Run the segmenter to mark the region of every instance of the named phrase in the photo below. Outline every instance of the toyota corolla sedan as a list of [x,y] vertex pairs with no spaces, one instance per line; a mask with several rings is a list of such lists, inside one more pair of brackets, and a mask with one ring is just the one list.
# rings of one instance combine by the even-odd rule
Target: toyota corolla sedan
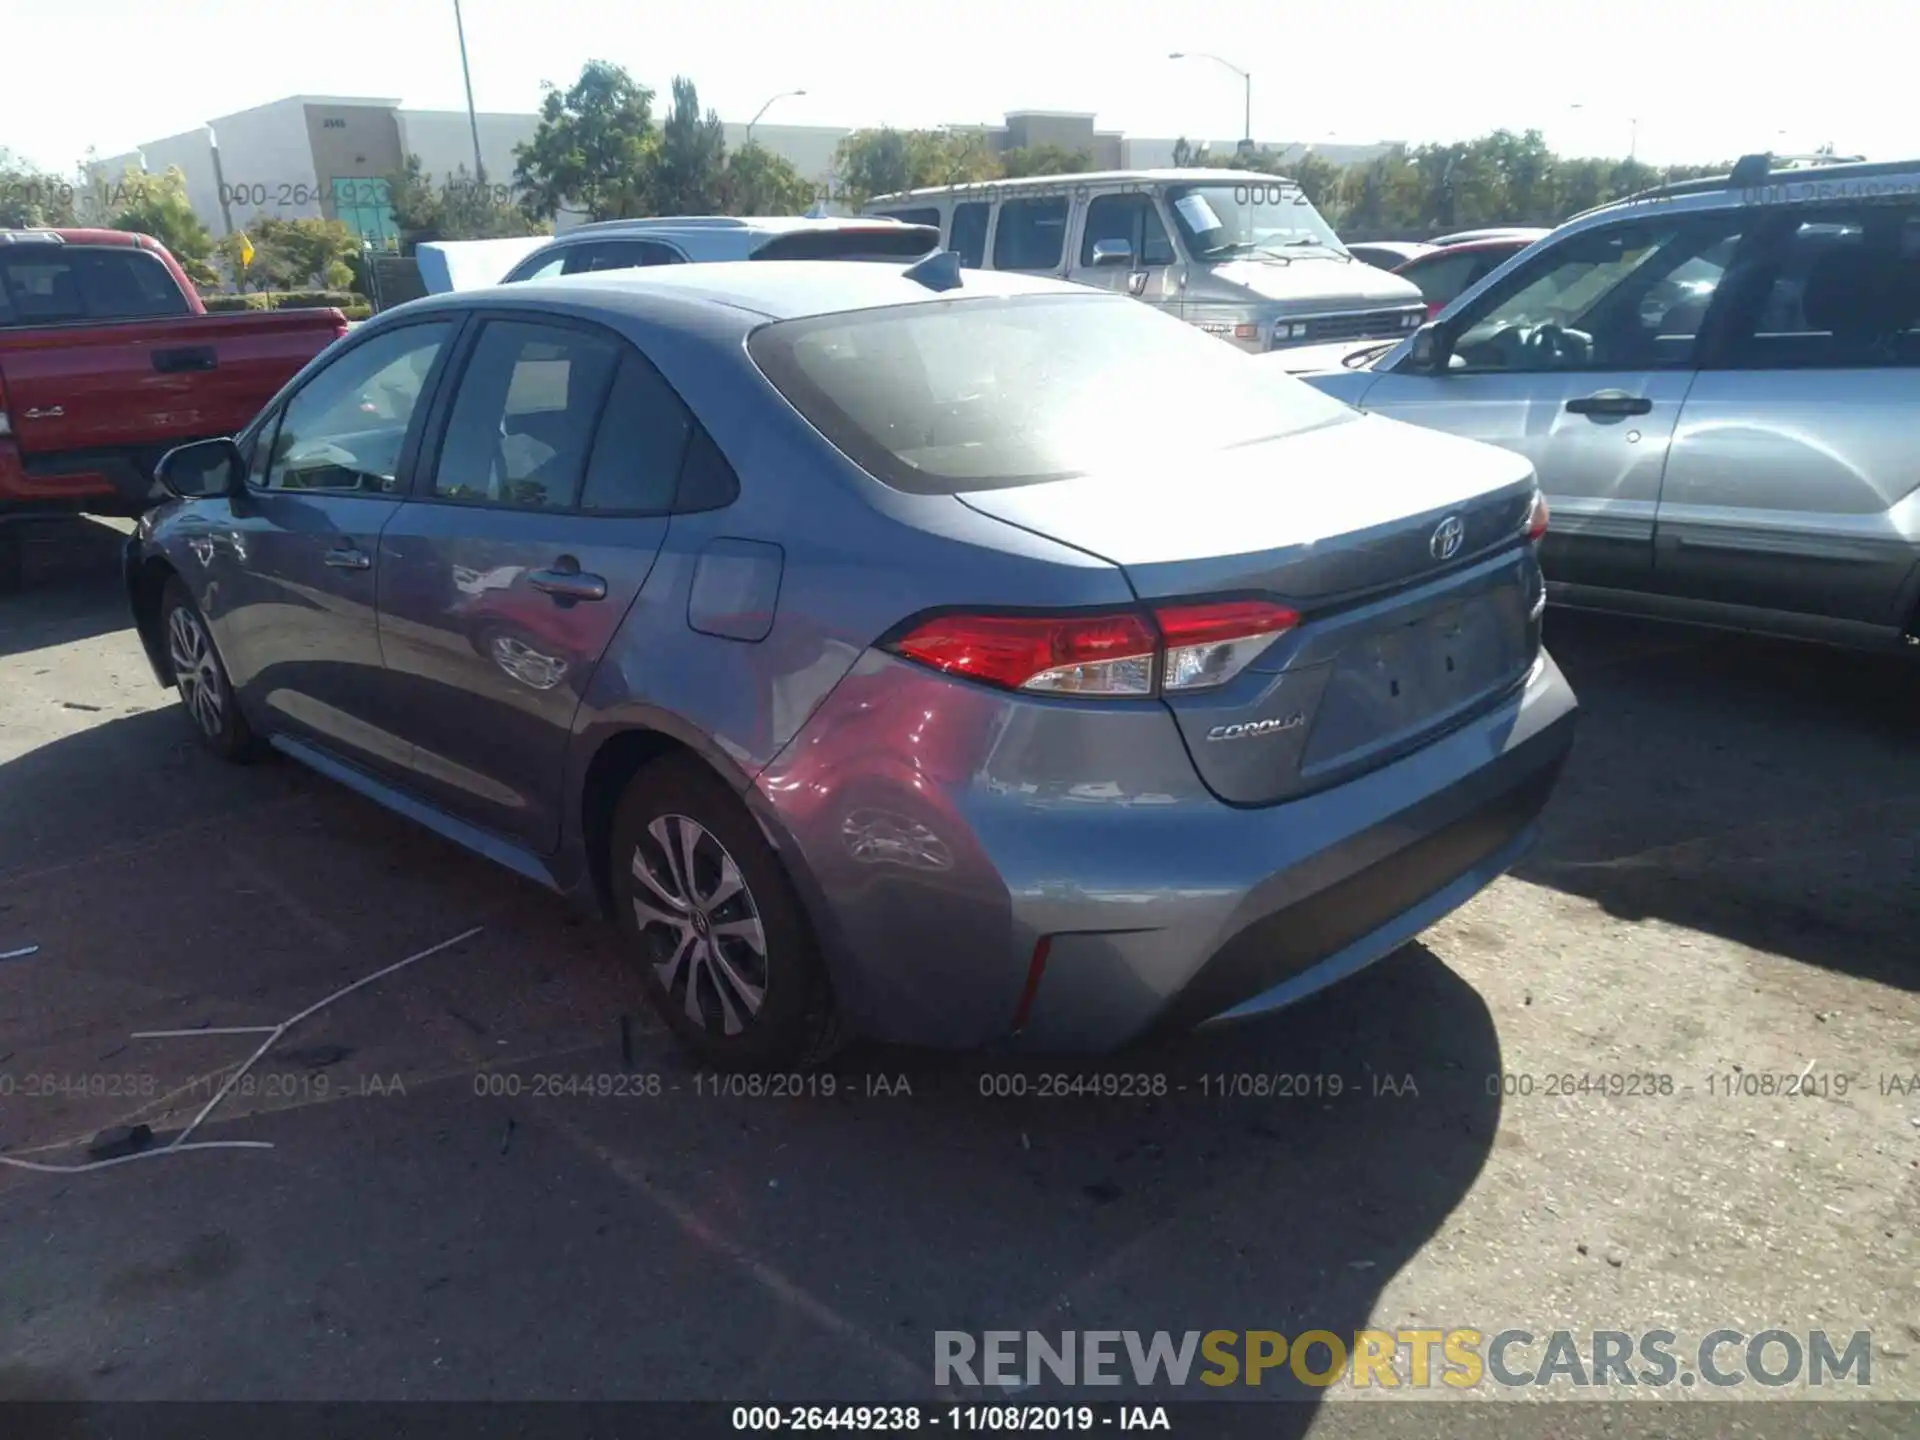
[[378,316],[302,371],[241,435],[172,451],[159,470],[172,499],[142,519],[125,557],[130,598],[152,665],[213,751],[238,760],[266,745],[613,919],[660,1014],[707,1064],[741,1068],[815,1064],[846,1034],[921,1045],[1107,1049],[1154,1030],[1256,1015],[1302,998],[1392,951],[1497,877],[1528,845],[1572,739],[1576,701],[1541,642],[1543,507],[1529,462],[1506,451],[1360,413],[1150,307],[1062,282],[961,269],[942,253],[908,267],[768,261],[587,274],[430,298]]

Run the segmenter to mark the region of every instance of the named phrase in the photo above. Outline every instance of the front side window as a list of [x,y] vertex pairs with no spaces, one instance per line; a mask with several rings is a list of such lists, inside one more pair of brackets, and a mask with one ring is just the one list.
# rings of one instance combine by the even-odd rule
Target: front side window
[[1160,266],[1174,263],[1175,257],[1171,241],[1151,196],[1143,194],[1097,196],[1088,204],[1079,264],[1086,267],[1093,265],[1095,244],[1104,240],[1119,240],[1127,244],[1137,266]]
[[530,509],[567,509],[576,504],[598,420],[621,355],[613,339],[570,328],[517,321],[488,321],[464,369],[435,467],[432,492],[436,498]]
[[1313,252],[1347,254],[1333,229],[1295,183],[1277,179],[1270,181],[1227,182],[1172,186],[1167,193],[1171,211],[1193,258],[1215,261],[1265,253],[1291,257]]
[[1796,215],[1760,249],[1748,298],[1735,309],[1720,365],[1730,368],[1819,369],[1906,367],[1920,366],[1920,210],[1904,206],[1863,205],[1826,210],[1803,218]]
[[1068,215],[1068,199],[1064,196],[1009,199],[1002,201],[993,243],[993,265],[996,270],[1052,271],[1059,267],[1063,257]]
[[[320,491],[391,495],[397,492],[399,457],[432,369],[452,329],[447,321],[399,327],[353,347],[319,372],[290,399],[274,432],[264,473],[257,457],[249,481],[271,491]],[[271,423],[262,431],[262,440],[274,428]]]
[[1693,363],[1696,335],[1740,240],[1742,219],[1733,214],[1628,223],[1582,233],[1554,246],[1476,305],[1477,314],[1467,315],[1453,350],[1452,369],[1486,371],[1600,370],[1683,368]]
[[775,323],[755,331],[748,350],[773,383],[836,447],[883,483],[912,493],[943,494],[1021,485],[1106,470],[1157,466],[1173,504],[1183,479],[1219,451],[1359,417],[1347,406],[1171,316],[1117,295],[1078,295],[943,300]]

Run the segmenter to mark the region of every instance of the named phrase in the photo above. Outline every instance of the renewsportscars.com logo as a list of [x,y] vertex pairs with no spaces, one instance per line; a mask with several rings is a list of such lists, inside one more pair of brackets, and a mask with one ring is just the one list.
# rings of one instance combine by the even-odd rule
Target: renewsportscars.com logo
[[1321,1328],[1290,1336],[1277,1331],[1067,1331],[1054,1334],[1032,1331],[935,1331],[934,1384],[1024,1389],[1050,1382],[1068,1386],[1281,1386],[1468,1389],[1539,1387],[1766,1387],[1871,1385],[1871,1333],[1858,1330],[1838,1344],[1825,1332],[1715,1330],[1692,1344],[1670,1331],[1550,1331],[1421,1328],[1357,1331],[1346,1337]]

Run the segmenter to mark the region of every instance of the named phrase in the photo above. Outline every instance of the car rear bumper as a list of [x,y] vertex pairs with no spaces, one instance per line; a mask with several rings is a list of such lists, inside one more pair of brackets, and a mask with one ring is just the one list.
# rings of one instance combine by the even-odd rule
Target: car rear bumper
[[1524,852],[1572,743],[1577,703],[1556,665],[1545,653],[1523,689],[1503,705],[1399,760],[1344,784],[1280,805],[1228,807],[1204,791],[1163,706],[1113,707],[1091,736],[1084,709],[1000,696],[878,655],[865,658],[757,784],[826,950],[840,1001],[855,1029],[888,1042],[963,1047],[1000,1043],[1049,1050],[1110,1049],[1150,1030],[1241,1018],[1294,1002],[1386,955],[1489,884]]
[[90,451],[27,460],[12,441],[0,441],[0,513],[13,516],[80,513],[134,517],[144,512],[156,499],[151,467],[166,447],[147,447],[130,450]]

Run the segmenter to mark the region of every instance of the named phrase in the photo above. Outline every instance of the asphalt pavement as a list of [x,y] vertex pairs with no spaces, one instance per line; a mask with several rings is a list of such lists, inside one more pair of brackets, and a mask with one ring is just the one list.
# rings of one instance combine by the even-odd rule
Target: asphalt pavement
[[[1552,613],[1547,640],[1584,702],[1583,731],[1537,850],[1508,878],[1385,963],[1284,1015],[1089,1062],[853,1050],[830,1073],[759,1095],[691,1071],[646,1009],[614,934],[534,888],[283,760],[229,768],[198,748],[172,694],[156,687],[126,618],[109,528],[90,525],[34,546],[26,593],[0,599],[0,956],[0,1017],[0,1156],[78,1166],[101,1131],[144,1121],[164,1138],[189,1123],[272,1027],[376,971],[465,937],[343,996],[284,1034],[194,1133],[211,1147],[73,1173],[0,1166],[0,1399],[933,1399],[934,1332],[1386,1328],[1871,1331],[1871,1399],[1920,1401],[1920,878],[1920,666],[1640,623]],[[1363,1434],[1345,1392],[1320,1392],[1276,1433]]]

